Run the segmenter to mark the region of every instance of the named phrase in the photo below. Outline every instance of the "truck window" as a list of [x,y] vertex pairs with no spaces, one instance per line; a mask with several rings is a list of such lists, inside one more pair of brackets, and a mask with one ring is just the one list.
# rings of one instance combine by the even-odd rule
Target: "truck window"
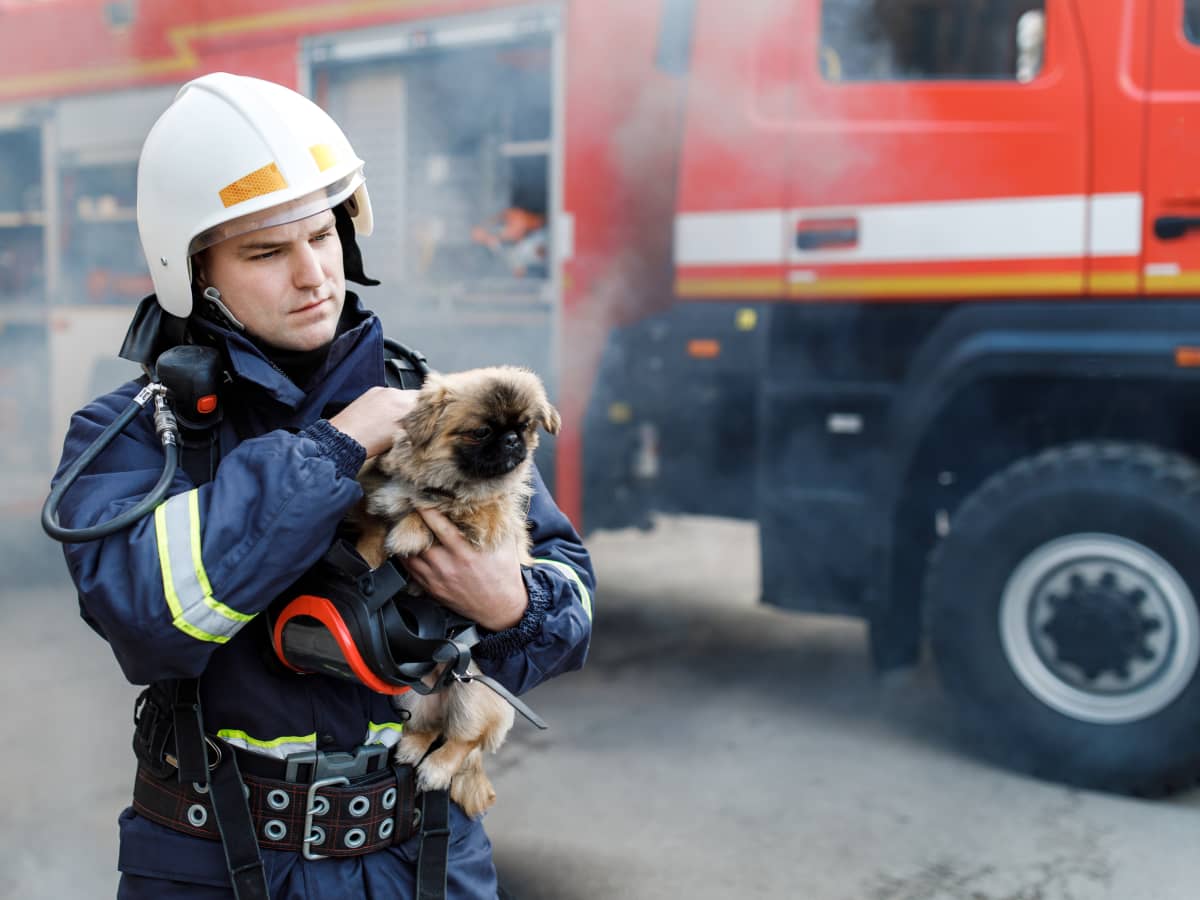
[[1185,0],[1184,7],[1184,32],[1189,41],[1195,44],[1200,44],[1200,0]]
[[[823,77],[830,81],[973,80],[1031,81],[1041,69],[1045,0],[822,0],[821,38],[819,64]],[[1189,7],[1200,6],[1200,0],[1188,0]]]

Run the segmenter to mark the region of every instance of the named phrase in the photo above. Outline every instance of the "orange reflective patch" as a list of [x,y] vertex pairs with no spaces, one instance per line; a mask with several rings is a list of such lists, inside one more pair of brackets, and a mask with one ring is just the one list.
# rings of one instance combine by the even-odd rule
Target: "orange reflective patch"
[[263,195],[287,188],[288,184],[276,164],[273,162],[227,185],[218,192],[225,207],[229,207]]
[[326,144],[318,144],[310,147],[309,150],[317,165],[319,170],[323,172],[337,164],[337,156],[333,148]]

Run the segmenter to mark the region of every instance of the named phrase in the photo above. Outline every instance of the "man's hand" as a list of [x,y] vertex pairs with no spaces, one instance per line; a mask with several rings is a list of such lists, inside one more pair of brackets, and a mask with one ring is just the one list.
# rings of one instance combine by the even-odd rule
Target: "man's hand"
[[404,565],[419,584],[445,605],[490,631],[501,631],[516,625],[525,614],[528,598],[521,572],[516,545],[491,552],[478,550],[466,540],[453,523],[440,512],[431,509],[418,511],[438,541],[427,550],[404,560]]
[[390,449],[401,421],[415,406],[417,392],[385,387],[372,387],[348,405],[340,412],[329,420],[331,425],[354,439],[365,448],[369,459]]

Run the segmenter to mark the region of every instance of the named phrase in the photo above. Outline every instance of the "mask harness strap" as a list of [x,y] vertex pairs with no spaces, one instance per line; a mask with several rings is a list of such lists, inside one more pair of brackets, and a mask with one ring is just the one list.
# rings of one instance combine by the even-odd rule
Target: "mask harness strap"
[[[207,785],[236,900],[269,900],[269,891],[241,774],[234,753],[222,753],[219,745],[205,736],[198,693],[198,679],[183,679],[175,681],[172,708],[175,737],[178,778],[181,784]],[[216,762],[208,761],[208,749],[211,745],[216,753]]]
[[449,825],[449,796],[447,790],[423,792],[421,796],[421,838],[417,864],[416,883],[416,900],[444,900],[446,893],[449,842],[451,833]]

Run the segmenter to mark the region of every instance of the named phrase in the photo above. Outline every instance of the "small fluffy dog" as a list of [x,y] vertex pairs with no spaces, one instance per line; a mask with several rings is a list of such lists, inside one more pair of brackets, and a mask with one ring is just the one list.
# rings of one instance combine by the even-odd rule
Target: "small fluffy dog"
[[[390,555],[406,557],[430,548],[435,538],[415,509],[434,508],[445,514],[474,546],[489,550],[517,543],[522,564],[532,564],[525,512],[531,493],[531,469],[540,427],[556,435],[562,422],[537,375],[523,368],[500,366],[447,374],[431,373],[419,393],[416,407],[402,421],[392,447],[359,476],[365,491],[365,517],[360,522],[359,553],[375,568]],[[433,694],[403,693],[396,700],[410,715],[395,754],[400,763],[419,764],[418,785],[422,791],[450,788],[450,795],[471,817],[482,813],[495,801],[495,792],[483,769],[482,753],[500,748],[514,719],[512,706],[486,686],[470,682],[454,684]],[[446,743],[426,757],[427,751],[440,734]]]

